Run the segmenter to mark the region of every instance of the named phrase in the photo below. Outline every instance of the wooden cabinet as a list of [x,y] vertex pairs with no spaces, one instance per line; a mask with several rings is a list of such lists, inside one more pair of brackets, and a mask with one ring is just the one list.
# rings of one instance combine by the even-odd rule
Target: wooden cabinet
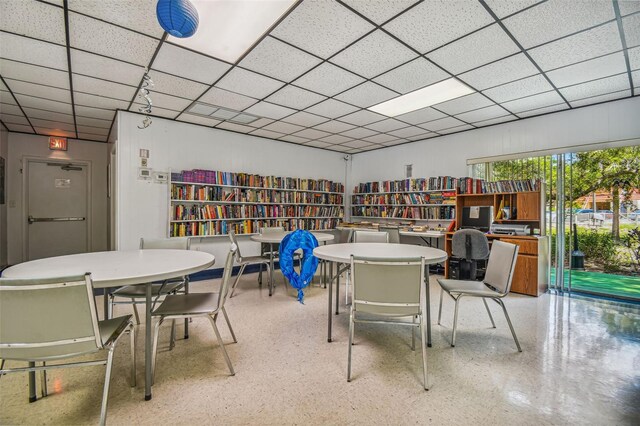
[[521,192],[523,193],[516,193],[517,214],[516,216],[517,220],[523,220],[540,221],[540,192]]

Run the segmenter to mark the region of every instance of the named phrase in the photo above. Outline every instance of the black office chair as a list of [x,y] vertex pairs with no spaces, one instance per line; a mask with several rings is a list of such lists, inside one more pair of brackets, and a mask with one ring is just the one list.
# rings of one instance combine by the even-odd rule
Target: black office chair
[[470,280],[476,280],[478,277],[478,261],[482,261],[488,259],[490,252],[488,240],[484,233],[478,230],[472,229],[463,229],[455,232],[452,238],[452,257],[458,258],[457,279]]

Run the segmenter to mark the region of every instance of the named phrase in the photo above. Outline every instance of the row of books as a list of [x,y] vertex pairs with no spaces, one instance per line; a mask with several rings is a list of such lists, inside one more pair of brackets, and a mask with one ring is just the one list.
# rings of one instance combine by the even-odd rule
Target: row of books
[[477,179],[469,177],[462,177],[464,178],[459,178],[458,183],[458,190],[460,194],[478,194],[483,193],[483,188],[484,180],[480,179]]
[[391,192],[403,192],[420,191],[443,190],[456,190],[458,186],[458,179],[450,176],[438,176],[440,177],[420,178],[409,178],[401,180],[372,182],[361,183],[354,188],[354,193]]
[[364,207],[352,207],[352,216],[363,217],[390,218],[423,219],[439,219],[446,220],[455,218],[455,206],[429,207],[411,207],[405,206],[401,207],[383,206],[366,206]]
[[237,234],[249,234],[258,233],[261,228],[265,227],[282,226],[288,231],[299,229],[312,230],[319,230],[334,229],[338,223],[338,219],[329,218],[327,219],[296,219],[252,220],[225,221],[207,222],[171,223],[169,231],[171,237],[204,236],[227,235],[231,229]]
[[446,192],[422,193],[403,193],[391,194],[376,194],[356,195],[352,196],[352,204],[359,204],[374,205],[378,204],[395,205],[437,204],[446,204],[455,205],[456,201],[456,191],[448,191]]
[[343,217],[343,208],[336,206],[303,206],[269,205],[215,205],[211,204],[203,205],[185,205],[179,204],[172,206],[172,220],[206,220],[235,218],[239,219],[248,218],[268,218],[275,217],[279,218],[294,217]]
[[241,202],[272,203],[287,203],[328,204],[343,204],[343,196],[340,194],[335,194],[312,192],[286,192],[269,189],[260,190],[236,188],[227,188],[211,186],[203,186],[183,184],[172,184],[171,189],[171,199],[176,200],[218,201]]
[[540,190],[541,182],[539,179],[528,179],[524,180],[506,180],[491,182],[483,182],[482,189],[483,193],[518,192],[529,191],[536,191]]
[[338,192],[344,192],[344,188],[343,184],[324,179],[309,179],[288,177],[266,176],[254,174],[226,172],[197,169],[195,170],[184,170],[181,172],[171,174],[172,181],[185,182],[193,182],[234,186],[242,186],[268,188],[273,188]]

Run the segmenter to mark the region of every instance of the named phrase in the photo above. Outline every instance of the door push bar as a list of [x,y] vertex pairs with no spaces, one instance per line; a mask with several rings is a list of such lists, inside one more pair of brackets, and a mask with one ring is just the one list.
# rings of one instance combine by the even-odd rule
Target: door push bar
[[80,221],[84,221],[87,219],[84,217],[70,217],[48,218],[35,218],[29,214],[28,219],[28,223],[31,224],[35,222],[63,222]]

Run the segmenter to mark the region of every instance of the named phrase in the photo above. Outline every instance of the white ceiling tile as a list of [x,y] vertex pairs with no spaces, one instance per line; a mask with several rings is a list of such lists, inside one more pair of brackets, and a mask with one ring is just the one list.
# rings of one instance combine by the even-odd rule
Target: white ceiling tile
[[357,15],[333,0],[307,1],[300,4],[288,15],[286,19],[273,30],[271,34],[304,50],[326,59],[373,29],[373,25],[364,20]]
[[341,117],[340,116],[340,121],[359,126],[363,126],[372,123],[386,119],[387,117],[383,115],[379,114],[366,110],[361,110],[354,113]]
[[10,123],[13,124],[17,124],[29,126],[29,122],[25,116],[21,114],[19,115],[14,115],[1,112],[0,115],[0,120],[6,124]]
[[262,129],[257,129],[250,133],[251,134],[256,136],[267,137],[265,138],[276,139],[286,135],[280,133]]
[[352,139],[350,138],[345,136],[334,134],[332,135],[331,135],[321,139],[321,141],[334,144],[339,144],[350,141]]
[[108,82],[104,80],[94,78],[81,75],[74,74],[73,79],[74,91],[88,93],[127,101],[131,101],[137,90],[137,87],[130,86],[116,83]]
[[16,103],[13,97],[10,92],[6,91],[0,91],[0,103],[3,104],[16,105]]
[[[150,115],[152,116],[173,119],[177,117],[180,113],[180,111],[176,111],[162,108],[154,106]],[[147,113],[141,113],[140,109],[143,105],[138,103],[134,103],[129,110],[130,111],[139,113],[141,123]]]
[[437,133],[429,132],[418,135],[405,138],[411,141],[417,141],[424,140],[439,136]]
[[266,37],[238,64],[244,68],[287,82],[290,82],[315,66],[321,62],[321,60],[300,50],[271,37]]
[[67,131],[55,128],[50,128],[36,127],[34,126],[37,133],[42,135],[57,136],[74,138],[77,136],[76,135],[75,131]]
[[98,135],[94,135],[86,133],[78,133],[78,139],[85,140],[95,141],[106,142],[106,137]]
[[619,75],[605,78],[560,89],[560,91],[568,101],[572,101],[589,97],[602,95],[623,90],[630,89],[628,74],[624,73]]
[[496,118],[482,121],[473,123],[476,127],[482,127],[506,122],[515,120],[519,119],[516,116],[512,115],[507,115],[505,116]]
[[359,128],[352,129],[342,133],[342,135],[351,138],[356,138],[356,139],[373,136],[377,134],[379,134],[380,133],[363,127],[357,127]]
[[[153,92],[160,92],[165,94],[177,96],[190,99],[195,99],[208,89],[207,85],[190,80],[178,77],[155,70],[152,69],[149,74],[154,84],[150,90]],[[140,78],[136,84],[136,86],[140,82]]]
[[378,30],[368,35],[330,59],[331,62],[367,78],[371,78],[381,74],[399,65],[414,59],[418,55],[382,31]]
[[74,95],[74,100],[77,106],[79,105],[97,108],[112,109],[114,110],[119,108],[121,109],[125,109],[129,106],[129,101],[119,100],[85,93],[75,92]]
[[153,68],[167,73],[208,84],[211,84],[218,80],[230,67],[230,65],[216,59],[205,56],[169,43],[165,41],[160,49],[153,63]]
[[510,113],[497,105],[490,106],[461,114],[457,115],[456,114],[456,118],[466,122],[471,122],[471,123],[495,118],[507,115]]
[[[181,111],[187,108],[192,102],[191,100],[177,97],[156,92],[152,92],[148,95],[152,100],[154,107],[158,107],[177,111]],[[136,96],[136,102],[144,104],[146,103],[138,96]]]
[[609,101],[623,98],[631,96],[631,90],[624,90],[622,91],[616,92],[603,95],[586,98],[570,102],[571,106],[575,108],[578,107]]
[[255,128],[243,125],[233,123],[226,121],[216,126],[216,128],[234,131],[235,132],[244,133],[248,133],[254,130],[255,130]]
[[65,47],[56,45],[49,43],[11,34],[0,32],[0,46],[2,46],[2,50],[1,54],[2,58],[63,70],[67,70],[67,55]]
[[341,152],[350,153],[353,151],[358,151],[348,146],[338,145],[333,145],[327,148],[333,151],[337,151]]
[[620,52],[583,62],[545,73],[555,85],[557,87],[563,87],[608,76],[625,72],[627,69],[624,54]]
[[479,2],[462,1],[430,0],[420,4],[386,24],[384,28],[420,52],[425,53],[466,34],[493,22],[492,18]]
[[419,0],[396,0],[392,1],[384,0],[346,0],[343,2],[377,24],[380,25],[397,15],[417,2]]
[[518,54],[513,56],[476,69],[458,76],[459,79],[472,86],[477,90],[482,90],[539,73],[538,69],[529,60],[524,54]]
[[281,119],[296,112],[295,110],[277,105],[262,101],[245,110],[245,112],[261,117],[271,118],[277,120]]
[[280,138],[280,140],[296,143],[300,144],[305,143],[309,141],[309,139],[295,136],[288,135]]
[[396,136],[384,134],[380,134],[371,136],[362,139],[372,143],[386,143],[398,140]]
[[560,104],[566,104],[556,91],[551,91],[503,103],[502,106],[513,113],[520,115],[521,112],[544,107]]
[[[15,105],[0,103],[0,113],[6,114],[17,115],[23,115],[22,110],[16,105]],[[28,114],[27,110],[24,112]]]
[[138,86],[144,73],[144,67],[128,63],[81,51],[75,49],[71,49],[71,64],[73,73],[81,74],[130,85]]
[[50,87],[38,84],[24,82],[16,80],[5,79],[5,82],[14,94],[28,95],[60,102],[71,103],[71,98],[69,90]]
[[42,0],[48,3],[53,4],[58,6],[63,7],[64,2],[62,1],[64,0]]
[[4,83],[3,83],[1,79],[0,82],[0,90],[7,91],[8,91],[8,89]]
[[64,13],[63,9],[43,3],[32,1],[2,1],[0,4],[0,30],[14,33],[63,45],[66,43],[64,17]]
[[351,124],[344,123],[336,120],[333,120],[313,127],[315,129],[332,133],[338,133],[346,131],[354,128],[355,126]]
[[16,124],[5,123],[9,130],[15,132],[33,133],[31,126]]
[[425,133],[425,129],[417,127],[410,126],[405,128],[389,132],[389,134],[397,137],[404,138],[408,138]]
[[224,107],[239,111],[241,111],[258,102],[258,100],[242,95],[224,90],[216,87],[211,87],[199,100],[210,104]]
[[634,88],[636,88],[640,87],[640,70],[636,71],[633,71],[632,73],[632,77]]
[[287,85],[273,94],[266,98],[267,101],[281,105],[301,110],[324,100],[326,97],[291,85]]
[[635,14],[622,18],[623,28],[624,28],[625,36],[626,43],[628,48],[638,46],[640,45],[640,30],[637,29],[640,28],[640,14]]
[[76,48],[145,66],[149,63],[159,42],[158,40],[104,22],[71,12],[69,16],[70,36],[70,46]]
[[153,0],[139,0],[133,1],[111,0],[88,1],[86,0],[69,0],[69,9],[78,12],[140,32],[144,33],[157,38],[161,38],[164,31],[157,21],[156,8],[157,1]]
[[565,110],[569,108],[565,103],[561,104],[553,105],[547,107],[539,108],[526,111],[517,114],[522,118],[555,112]]
[[320,65],[296,80],[293,84],[328,96],[332,96],[365,81],[363,78],[327,62]]
[[302,111],[303,112],[298,112],[290,116],[284,118],[283,121],[291,123],[309,127],[314,126],[323,122],[327,121],[327,118],[321,117],[317,115]]
[[107,120],[113,120],[115,111],[108,109],[91,107],[78,105],[76,103],[75,110],[77,116],[81,116],[93,118],[97,118]]
[[492,102],[480,93],[473,93],[468,95],[461,97],[435,105],[434,108],[450,115],[453,115],[472,110],[489,106],[493,104]]
[[275,122],[263,127],[263,129],[284,134],[289,134],[294,133],[305,129],[301,126],[296,125],[279,121],[281,122]]
[[423,123],[445,117],[445,114],[430,107],[429,107],[414,111],[401,115],[394,118],[410,124],[418,124]]
[[385,120],[379,121],[365,126],[370,129],[375,130],[379,132],[386,132],[402,128],[407,127],[406,123],[390,118]]
[[394,139],[394,140],[382,143],[382,145],[388,147],[406,143],[409,141],[406,139]]
[[615,18],[612,2],[597,0],[568,1],[558,0],[552,0],[505,19],[503,22],[508,29],[523,46],[528,49],[532,47],[596,25]]
[[[421,127],[435,132],[439,132],[440,130],[447,129],[454,127],[465,125],[465,123],[455,118],[451,117],[446,117],[444,118],[426,123],[420,126]],[[402,134],[397,136],[403,136]],[[391,132],[395,135],[396,133]]]
[[640,47],[635,47],[637,48],[628,49],[628,55],[629,57],[631,70],[633,70],[640,69]]
[[552,90],[553,88],[542,74],[533,76],[502,85],[484,91],[483,93],[485,94],[494,101],[500,103],[527,96]]
[[394,69],[374,79],[376,83],[403,94],[422,88],[442,80],[450,77],[450,75],[422,57],[420,57],[408,63]]
[[311,139],[319,139],[331,135],[328,133],[313,129],[305,129],[296,133],[292,135],[294,136],[301,137]]
[[[33,118],[37,118],[69,124],[73,124],[74,122],[73,116],[69,114],[66,114],[30,108],[23,108],[28,117]],[[78,120],[82,118],[83,117],[78,117]],[[108,123],[110,124],[110,120]]]
[[440,130],[438,133],[443,134],[450,134],[472,129],[474,128],[474,126],[468,125],[463,125],[461,126],[457,126],[452,128]]
[[374,105],[398,96],[398,94],[377,84],[370,81],[364,83],[334,97],[337,99],[364,108]]
[[243,94],[252,97],[262,99],[278,89],[284,85],[284,83],[255,73],[250,71],[238,68],[234,68],[217,83],[216,86],[233,92]]
[[307,109],[307,112],[329,118],[336,118],[352,112],[358,110],[358,108],[354,106],[343,103],[334,99],[328,99]]
[[542,0],[485,0],[487,4],[496,15],[498,18],[502,18],[520,11],[521,10],[528,7],[540,2]]
[[274,122],[274,120],[265,118],[260,118],[256,120],[246,124],[255,128],[257,128],[262,127]]
[[217,110],[219,109],[219,107],[202,103],[201,102],[197,102],[190,107],[188,111],[189,113],[208,116],[213,113]]
[[102,128],[107,128],[107,129],[111,127],[112,121],[110,120],[104,120],[92,118],[77,116],[76,118],[76,122],[78,125],[95,127]]
[[326,148],[331,146],[333,144],[329,143],[320,141],[311,141],[303,144],[306,146],[310,146],[320,148]]
[[18,62],[8,60],[4,59],[0,59],[0,74],[6,79],[14,79],[56,87],[64,89],[69,89],[69,77],[67,72]]
[[354,141],[347,142],[343,144],[342,145],[342,146],[354,148],[361,148],[369,146],[373,145],[372,144],[366,141],[356,140],[352,140]]
[[621,15],[622,16],[640,11],[640,1],[636,0],[618,0],[618,3]]
[[[249,114],[242,113],[233,117],[232,121],[242,124],[253,124],[254,122],[259,120],[257,117]],[[252,127],[256,127],[258,126],[254,126]]]
[[451,73],[456,74],[472,69],[515,53],[521,51],[516,45],[498,24],[494,24],[436,50],[428,55],[427,57]]
[[543,71],[546,71],[589,59],[616,51],[622,50],[622,46],[620,36],[616,22],[612,22],[605,25],[564,38],[527,51],[536,63],[540,66]]
[[100,128],[88,126],[84,126],[78,125],[77,129],[79,134],[81,133],[97,135],[102,136],[108,136],[110,129],[108,128]]

